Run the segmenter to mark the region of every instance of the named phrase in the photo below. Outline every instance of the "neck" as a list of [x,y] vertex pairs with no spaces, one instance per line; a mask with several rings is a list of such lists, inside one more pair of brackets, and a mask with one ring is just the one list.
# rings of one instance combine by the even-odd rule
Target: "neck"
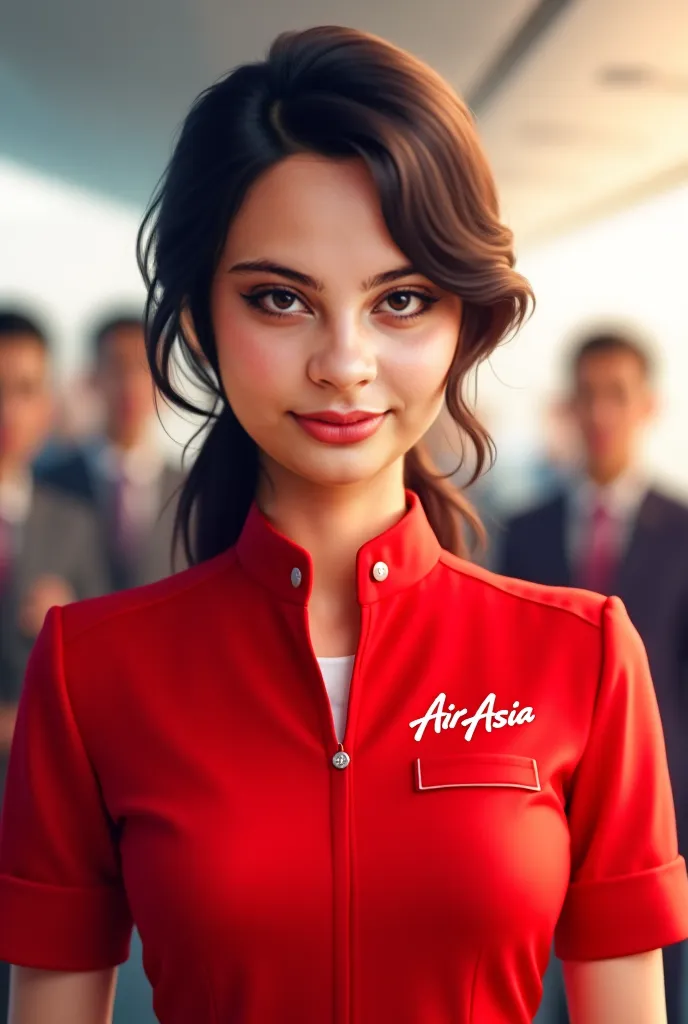
[[146,436],[146,430],[129,431],[118,429],[114,427],[109,427],[106,432],[106,436],[109,443],[115,447],[123,451],[129,451],[139,447],[144,444]]
[[257,499],[258,506],[279,531],[309,552],[314,565],[314,581],[354,579],[357,552],[363,545],[398,522],[405,513],[406,507],[402,465],[395,465],[371,481],[366,481],[363,485],[317,486],[301,478],[283,479],[284,470],[279,471],[280,480],[269,466],[269,480],[264,477],[259,487]]
[[631,467],[628,463],[621,463],[601,465],[590,463],[587,467],[587,474],[590,480],[599,487],[604,487],[610,485],[630,471]]
[[354,654],[360,622],[360,613],[356,592],[356,561],[359,548],[397,523],[406,513],[402,460],[371,480],[362,484],[327,487],[316,486],[301,478],[287,476],[282,468],[266,466],[271,478],[260,483],[257,499],[258,506],[279,531],[309,552],[313,566],[313,584],[309,608],[311,638],[317,654],[321,656],[338,656]]

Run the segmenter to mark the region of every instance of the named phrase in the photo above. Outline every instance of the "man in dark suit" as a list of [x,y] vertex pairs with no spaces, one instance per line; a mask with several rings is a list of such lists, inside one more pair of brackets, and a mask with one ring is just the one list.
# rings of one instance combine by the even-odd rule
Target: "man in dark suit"
[[[0,805],[21,688],[30,651],[49,607],[104,593],[107,584],[96,520],[87,506],[38,482],[31,470],[31,461],[50,429],[52,402],[48,344],[44,333],[35,322],[14,310],[0,310]],[[0,1021],[6,1020],[8,967],[0,963]]]
[[104,433],[83,448],[45,467],[41,474],[43,480],[64,492],[87,502],[97,511],[110,573],[110,589],[116,590],[152,582],[173,572],[171,552],[177,493],[183,480],[181,472],[166,462],[152,433],[155,410],[153,386],[146,358],[142,320],[136,315],[118,314],[101,323],[93,335],[94,384],[102,400],[105,416]]
[[[559,494],[508,523],[501,547],[500,571],[507,575],[552,585],[575,586],[621,597],[646,646],[663,723],[676,807],[681,853],[688,854],[688,508],[652,485],[638,465],[637,448],[643,428],[655,409],[651,357],[638,341],[622,332],[591,335],[580,345],[573,357],[571,410],[582,440],[584,460],[581,472]],[[688,1017],[681,1012],[682,963],[685,943],[666,949],[664,960],[669,1024],[685,1024]],[[567,1020],[560,983],[557,1021]]]

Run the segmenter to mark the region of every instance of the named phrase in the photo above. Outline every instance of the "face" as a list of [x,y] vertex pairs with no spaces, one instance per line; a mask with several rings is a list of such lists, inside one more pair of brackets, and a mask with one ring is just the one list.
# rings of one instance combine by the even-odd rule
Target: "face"
[[364,483],[402,463],[404,454],[424,435],[439,413],[460,329],[461,301],[415,271],[389,236],[372,181],[362,163],[299,155],[283,161],[256,182],[231,226],[212,290],[212,311],[223,387],[236,416],[262,451],[262,461],[273,484],[290,476],[325,488]]
[[124,326],[110,332],[103,339],[94,382],[105,404],[108,434],[117,444],[130,445],[138,442],[147,428],[154,409],[154,392],[152,380],[147,362],[143,329],[137,326]]
[[573,406],[573,412],[580,431],[589,468],[595,477],[612,478],[627,469],[633,462],[639,434],[653,411],[653,398],[647,377],[639,360],[633,353],[621,351],[610,351],[586,355],[578,369]]
[[47,354],[40,342],[30,335],[18,335],[14,337],[2,339],[0,343],[0,466],[13,471],[26,468],[42,445],[50,429],[52,413],[52,401]]

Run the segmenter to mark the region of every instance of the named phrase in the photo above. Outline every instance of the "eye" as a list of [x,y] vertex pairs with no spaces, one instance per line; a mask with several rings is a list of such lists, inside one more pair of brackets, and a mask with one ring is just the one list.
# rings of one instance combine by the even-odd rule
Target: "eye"
[[[438,301],[436,297],[421,291],[410,289],[399,289],[384,296],[377,308],[381,312],[392,312],[397,319],[414,319],[424,314],[434,303]],[[388,310],[382,309],[386,303]]]
[[291,315],[295,313],[307,312],[307,308],[301,298],[291,290],[279,287],[265,288],[258,291],[247,293],[242,293],[242,298],[251,306],[257,309],[264,314],[278,317]]

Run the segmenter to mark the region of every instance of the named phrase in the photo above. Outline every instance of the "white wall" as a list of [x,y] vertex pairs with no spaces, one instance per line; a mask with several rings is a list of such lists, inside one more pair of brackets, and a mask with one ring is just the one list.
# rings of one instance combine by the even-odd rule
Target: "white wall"
[[[145,293],[135,259],[135,242],[141,211],[106,200],[39,175],[24,168],[0,161],[0,303],[15,303],[41,317],[48,327],[55,344],[57,378],[68,379],[80,371],[88,357],[87,338],[92,323],[113,308],[142,308]],[[163,418],[167,434],[160,429],[160,437],[172,456],[179,456],[179,445],[189,437],[190,429],[174,415],[164,410]]]
[[83,335],[92,319],[113,304],[135,305],[143,303],[144,291],[136,265],[134,251],[139,212],[62,185],[21,168],[0,161],[0,300],[15,300],[45,316],[56,339],[61,374],[68,374],[78,367],[83,351]]
[[499,350],[480,374],[479,393],[494,423],[494,430],[505,467],[515,462],[521,449],[542,447],[542,423],[535,409],[562,389],[566,352],[577,331],[590,325],[625,322],[639,330],[659,356],[661,412],[648,439],[646,459],[655,474],[688,496],[688,186],[684,186],[522,255],[518,268],[529,277],[536,293],[537,309],[531,321],[516,339]]

